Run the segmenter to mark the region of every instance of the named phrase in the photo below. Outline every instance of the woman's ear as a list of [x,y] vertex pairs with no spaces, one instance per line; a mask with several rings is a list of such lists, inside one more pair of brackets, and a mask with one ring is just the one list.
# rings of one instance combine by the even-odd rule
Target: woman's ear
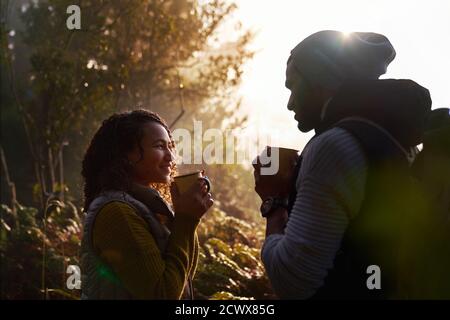
[[126,157],[127,160],[129,165],[133,165],[134,164],[136,159],[135,158],[134,154],[132,153],[128,153]]
[[142,157],[142,156],[140,152],[139,148],[135,147],[132,151],[127,154],[127,158],[130,165],[132,166],[138,162],[139,162]]

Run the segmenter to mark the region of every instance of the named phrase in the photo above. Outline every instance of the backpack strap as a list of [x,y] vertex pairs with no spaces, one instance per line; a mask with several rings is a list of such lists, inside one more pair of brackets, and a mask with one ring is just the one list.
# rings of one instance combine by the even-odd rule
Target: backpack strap
[[[345,118],[333,125],[333,127],[338,127],[346,130],[352,134],[359,142],[371,164],[377,164],[386,159],[398,158],[401,161],[406,158],[411,164],[412,160],[408,153],[400,144],[396,139],[380,126],[369,120],[358,117],[350,117]],[[303,151],[297,162],[291,183],[291,191],[288,201],[288,213],[290,213],[294,205],[297,193],[296,186],[296,182],[301,166],[303,158]],[[322,132],[315,135],[308,143],[308,144],[318,136],[325,131]]]
[[351,133],[360,143],[368,159],[370,164],[378,164],[388,158],[391,159],[396,159],[401,161],[408,160],[408,162],[412,161],[410,154],[405,149],[393,136],[382,127],[371,121],[363,118],[355,117],[349,117],[338,122],[333,126],[344,129]]

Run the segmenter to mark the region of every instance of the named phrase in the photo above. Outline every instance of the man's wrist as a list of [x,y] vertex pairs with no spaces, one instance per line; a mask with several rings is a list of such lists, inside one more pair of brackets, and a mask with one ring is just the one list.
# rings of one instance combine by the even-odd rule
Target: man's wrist
[[266,218],[266,237],[272,234],[284,234],[284,230],[286,226],[287,220],[288,219],[287,210],[281,207],[278,207],[269,214]]
[[273,197],[269,197],[263,200],[262,205],[261,203],[260,211],[263,217],[267,217],[273,212],[279,208],[282,208],[286,210],[288,209],[288,198],[286,197],[280,197],[277,196]]

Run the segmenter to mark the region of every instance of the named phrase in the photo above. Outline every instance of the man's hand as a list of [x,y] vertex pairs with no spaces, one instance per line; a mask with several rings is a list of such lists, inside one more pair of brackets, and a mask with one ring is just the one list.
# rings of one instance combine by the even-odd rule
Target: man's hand
[[279,174],[271,175],[261,175],[261,168],[262,166],[259,155],[256,159],[256,164],[253,164],[254,169],[255,189],[256,193],[260,196],[261,200],[263,201],[270,197],[274,197],[287,198],[291,191],[292,181],[295,169],[295,160],[292,164],[292,167],[287,170],[283,175]]
[[284,234],[284,230],[288,220],[288,214],[286,209],[281,207],[276,209],[268,215],[267,220],[266,233],[266,237],[267,237],[272,234]]

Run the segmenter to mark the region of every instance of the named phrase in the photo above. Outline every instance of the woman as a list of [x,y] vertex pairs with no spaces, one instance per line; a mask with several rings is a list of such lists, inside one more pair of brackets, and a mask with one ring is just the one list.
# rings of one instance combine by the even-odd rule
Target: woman
[[[200,180],[185,193],[180,194],[174,183],[169,187],[175,168],[174,159],[172,153],[174,145],[169,128],[157,114],[144,110],[115,114],[105,120],[94,136],[84,156],[82,174],[84,181],[85,210],[87,214],[85,219],[81,252],[82,268],[82,299],[168,299],[193,298],[191,280],[195,271],[198,255],[198,243],[196,232],[200,219],[212,205],[213,201],[204,181]],[[168,205],[168,201],[172,201],[173,209]]]

